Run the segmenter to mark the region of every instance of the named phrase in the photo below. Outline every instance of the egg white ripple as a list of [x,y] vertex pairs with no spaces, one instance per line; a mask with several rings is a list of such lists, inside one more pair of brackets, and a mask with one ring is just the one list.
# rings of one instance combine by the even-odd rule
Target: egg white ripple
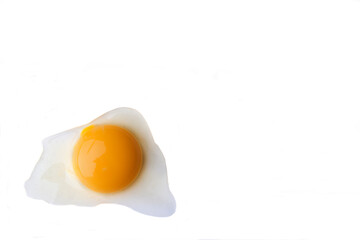
[[[116,203],[126,206],[144,214],[163,217],[172,215],[175,211],[176,207],[176,202],[168,186],[167,171],[164,157],[158,145],[155,143],[149,128],[145,120],[140,113],[133,109],[127,108],[117,108],[101,116],[89,123],[79,127],[48,137],[43,142],[43,152],[32,173],[30,178],[25,182],[25,188],[28,196],[36,199],[40,199],[52,204],[61,205],[65,205],[69,204],[83,206],[94,206],[103,203]],[[93,191],[82,185],[75,174],[72,165],[72,158],[73,148],[80,136],[82,130],[86,127],[93,124],[96,125],[102,125],[106,124],[119,126],[127,129],[135,135],[142,147],[144,157],[144,161],[142,169],[138,177],[130,186],[123,190],[115,193],[98,193]]]

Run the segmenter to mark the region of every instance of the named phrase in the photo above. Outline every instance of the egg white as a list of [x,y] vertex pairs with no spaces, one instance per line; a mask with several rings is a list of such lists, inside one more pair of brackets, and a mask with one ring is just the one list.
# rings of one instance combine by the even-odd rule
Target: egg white
[[[133,109],[127,108],[117,108],[101,116],[89,123],[79,127],[57,134],[47,138],[43,141],[43,152],[30,177],[25,184],[25,188],[28,196],[36,199],[40,199],[52,204],[63,205],[69,204],[83,206],[94,206],[103,203],[114,203],[126,206],[144,214],[155,216],[171,216],[175,211],[176,205],[175,200],[168,186],[167,171],[164,157],[160,149],[155,142],[148,126],[145,120],[140,113]],[[119,126],[129,130],[135,135],[142,147],[144,159],[143,167],[138,177],[130,186],[123,190],[115,193],[98,193],[93,191],[82,185],[75,174],[72,164],[72,159],[73,147],[78,140],[83,129],[90,125],[104,125],[106,124]]]

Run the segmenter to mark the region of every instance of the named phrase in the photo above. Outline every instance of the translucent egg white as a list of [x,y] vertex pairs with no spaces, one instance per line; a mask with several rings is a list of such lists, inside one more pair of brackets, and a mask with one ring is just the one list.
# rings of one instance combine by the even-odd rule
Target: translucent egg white
[[[176,206],[175,200],[168,186],[167,171],[164,157],[160,149],[155,142],[148,126],[145,120],[140,113],[133,109],[127,108],[117,108],[101,116],[89,123],[84,125],[52,136],[47,138],[43,141],[43,152],[30,177],[25,184],[25,188],[28,196],[36,199],[40,199],[52,204],[61,205],[69,204],[83,206],[94,206],[103,203],[110,203],[121,204],[141,213],[154,216],[170,216],[175,212]],[[113,193],[101,193],[95,192],[82,185],[75,173],[72,164],[72,158],[73,148],[80,136],[81,131],[89,125],[114,125],[122,127],[128,130],[134,134],[142,147],[144,159],[142,170],[136,180],[127,188],[121,191]]]

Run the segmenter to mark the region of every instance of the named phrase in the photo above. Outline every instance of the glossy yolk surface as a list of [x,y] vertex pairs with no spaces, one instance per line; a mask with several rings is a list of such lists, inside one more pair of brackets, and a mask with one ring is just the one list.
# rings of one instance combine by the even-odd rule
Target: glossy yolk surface
[[130,185],[136,178],[140,172],[143,162],[142,150],[140,145],[134,136],[128,131],[120,127],[111,125],[91,125],[82,131],[81,135],[78,141],[75,145],[73,153],[73,167],[76,174],[80,181],[87,187],[97,192],[109,193],[121,190]]

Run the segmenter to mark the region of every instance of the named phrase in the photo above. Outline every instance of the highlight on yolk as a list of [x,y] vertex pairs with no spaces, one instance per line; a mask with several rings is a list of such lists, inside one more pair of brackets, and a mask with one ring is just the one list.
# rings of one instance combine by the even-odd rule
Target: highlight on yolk
[[121,190],[130,185],[136,178],[139,174],[143,164],[143,159],[141,147],[137,140],[130,132],[123,128],[112,125],[90,125],[83,130],[79,139],[74,148],[73,155],[73,167],[76,174],[80,181],[88,188],[97,192],[109,193]]

